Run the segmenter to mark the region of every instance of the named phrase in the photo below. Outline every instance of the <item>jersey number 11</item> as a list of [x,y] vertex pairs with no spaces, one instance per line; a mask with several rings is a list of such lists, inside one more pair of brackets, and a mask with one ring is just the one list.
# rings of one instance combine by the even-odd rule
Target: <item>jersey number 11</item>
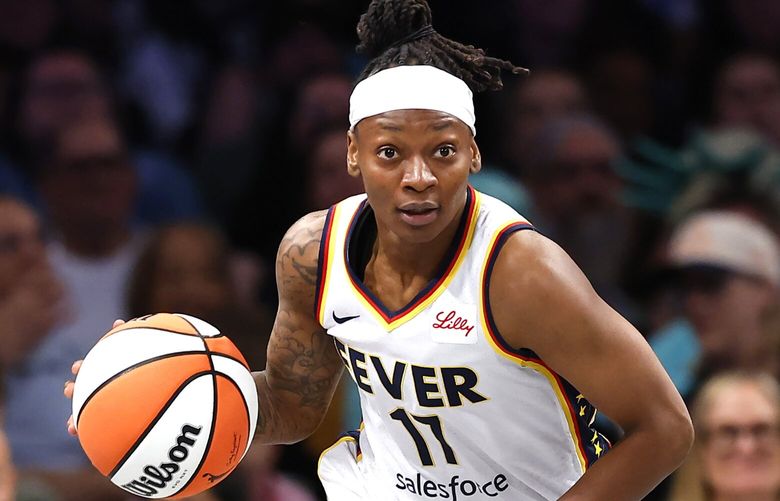
[[432,433],[440,444],[448,464],[458,464],[453,449],[447,442],[444,437],[441,421],[438,416],[434,415],[424,416],[409,414],[402,408],[398,408],[389,414],[391,418],[401,422],[414,441],[421,461],[424,466],[433,466],[434,464],[429,448],[421,433],[412,421],[412,419],[421,424],[430,427]]

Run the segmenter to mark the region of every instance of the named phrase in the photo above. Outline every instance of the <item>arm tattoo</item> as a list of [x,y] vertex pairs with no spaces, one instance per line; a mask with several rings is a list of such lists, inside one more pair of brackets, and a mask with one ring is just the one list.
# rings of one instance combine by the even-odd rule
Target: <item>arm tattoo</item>
[[297,288],[301,285],[315,287],[317,275],[317,258],[320,245],[322,225],[312,225],[299,228],[294,227],[282,241],[277,265],[285,272],[278,276],[284,281],[283,286],[293,286]]
[[272,344],[269,348],[270,355],[276,364],[268,368],[274,383],[274,388],[291,392],[297,396],[301,406],[323,411],[327,408],[331,396],[330,391],[341,374],[340,370],[334,373],[334,366],[341,368],[337,353],[334,346],[327,335],[320,331],[309,333],[300,332],[295,335],[288,335],[283,332],[293,327],[285,321],[285,312],[280,312],[278,342]]
[[267,442],[292,442],[304,438],[316,428],[327,409],[341,375],[343,366],[331,338],[323,330],[314,314],[314,302],[320,242],[326,212],[309,215],[294,225],[281,242],[277,260],[277,282],[279,289],[279,307],[268,347],[268,359],[266,371],[256,376],[260,403],[257,431]]

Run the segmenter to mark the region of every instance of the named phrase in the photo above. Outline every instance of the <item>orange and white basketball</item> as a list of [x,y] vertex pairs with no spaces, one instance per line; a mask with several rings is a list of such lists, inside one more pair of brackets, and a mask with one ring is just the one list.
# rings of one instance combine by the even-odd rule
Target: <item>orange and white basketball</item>
[[88,353],[76,378],[72,405],[74,421],[82,447],[95,467],[115,484],[136,495],[149,498],[180,497],[190,496],[213,486],[227,476],[238,464],[248,449],[255,430],[258,408],[256,388],[245,359],[231,341],[210,324],[191,316],[180,314],[156,314],[129,321],[111,330]]

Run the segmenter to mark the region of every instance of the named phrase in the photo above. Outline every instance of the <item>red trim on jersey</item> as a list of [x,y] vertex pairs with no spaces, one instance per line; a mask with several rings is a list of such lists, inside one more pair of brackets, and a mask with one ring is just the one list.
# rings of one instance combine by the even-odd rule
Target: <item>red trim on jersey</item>
[[315,314],[318,321],[321,321],[322,308],[324,307],[325,287],[326,287],[329,270],[329,264],[331,235],[334,223],[334,219],[335,205],[328,210],[322,233],[318,262],[317,285],[315,291]]

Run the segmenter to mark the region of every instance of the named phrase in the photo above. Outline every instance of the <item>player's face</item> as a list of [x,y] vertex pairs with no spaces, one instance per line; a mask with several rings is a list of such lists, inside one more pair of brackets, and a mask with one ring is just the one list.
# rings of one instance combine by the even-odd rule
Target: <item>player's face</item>
[[364,119],[358,124],[354,133],[350,132],[348,142],[348,170],[351,175],[362,177],[369,202],[375,213],[379,230],[392,232],[402,241],[412,243],[429,242],[457,223],[457,219],[465,205],[468,175],[479,170],[481,166],[480,154],[471,131],[463,122],[446,113],[428,110],[397,110]]

